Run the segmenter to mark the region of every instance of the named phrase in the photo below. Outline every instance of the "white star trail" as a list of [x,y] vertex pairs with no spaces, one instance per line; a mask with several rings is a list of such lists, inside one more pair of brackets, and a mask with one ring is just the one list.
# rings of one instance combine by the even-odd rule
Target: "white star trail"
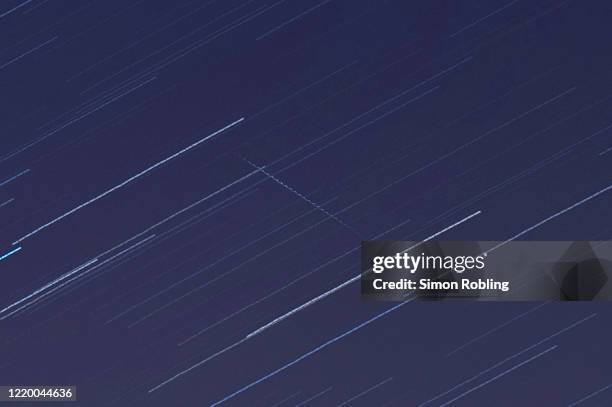
[[270,30],[256,38],[256,40],[260,40],[268,36],[291,23],[313,11],[332,1],[333,0],[324,0],[324,1],[300,13],[294,17],[286,21]]
[[508,239],[494,246],[486,251],[487,254],[526,234],[540,226],[560,216],[585,203],[599,196],[612,189],[612,185],[609,186],[597,192],[592,194],[587,197],[564,209],[557,212],[541,221],[526,229],[520,232]]
[[25,174],[26,174],[31,171],[29,170],[31,169],[27,169],[13,176],[8,179],[1,182],[0,183],[0,187],[5,185],[11,182]]
[[[123,255],[140,246],[144,243],[154,238],[156,235],[152,235],[99,263],[97,258],[80,267],[78,267],[76,271],[70,273],[70,278],[66,280],[66,278],[62,278],[62,283],[58,285],[55,284],[47,290],[43,292],[39,296],[4,315],[0,319],[1,320],[5,319],[33,305],[39,302],[65,286],[78,280],[82,280],[86,277],[91,277],[92,273],[107,264],[110,263]],[[95,264],[95,266],[89,269],[85,270],[89,265]],[[82,274],[77,272],[86,270]],[[67,289],[63,291],[69,292]]]
[[48,40],[28,51],[14,58],[2,65],[0,65],[0,70],[1,70],[15,62],[32,53],[50,43],[58,39],[60,37],[56,36]]
[[446,355],[448,357],[458,352],[466,347],[491,334],[509,325],[513,322],[526,316],[534,312],[544,306],[551,302],[547,301],[537,305],[529,310],[522,313],[499,325],[472,339],[468,341],[462,345],[457,347]]
[[465,26],[461,29],[450,35],[452,36],[449,37],[453,37],[465,31],[492,16],[497,14],[509,7],[518,2],[520,0],[515,0],[511,2],[488,14],[478,19],[472,23]]
[[554,338],[595,317],[597,314],[594,313],[587,316],[552,334],[525,348],[498,362],[486,369],[476,374],[434,397],[429,399],[417,406],[422,407],[429,404],[434,401],[439,399],[461,387],[465,386],[467,384],[472,382],[487,373],[525,353]]
[[[182,346],[196,338],[202,334],[248,309],[268,299],[301,281],[329,265],[350,254],[358,250],[360,246],[354,248],[328,261],[327,261],[308,272],[303,274],[297,278],[253,302],[243,307],[221,319],[209,325],[182,341],[178,343],[178,346]],[[410,218],[392,227],[373,237],[372,240],[375,240],[396,229],[410,222]]]
[[607,390],[611,388],[612,388],[612,384],[608,384],[610,385],[605,386],[602,388],[568,405],[568,407],[573,407]]
[[337,405],[336,407],[343,407],[347,405],[348,405],[355,400],[376,389],[393,380],[393,379],[394,378],[390,377],[376,384],[361,392],[356,395]]
[[[356,276],[333,288],[325,292],[303,304],[295,308],[254,331],[248,334],[245,338],[250,338],[261,333],[266,330],[309,306],[321,300],[356,281],[360,280],[361,274]],[[406,251],[410,250],[415,247],[434,238],[447,231],[467,221],[480,214],[481,214],[481,211],[477,211],[455,223],[430,236],[419,243],[405,250]]]
[[132,182],[179,156],[191,150],[219,134],[243,121],[245,117],[243,117],[210,134],[196,142],[164,159],[156,163],[119,184],[111,188],[91,199],[56,218],[46,223],[15,241],[13,244],[17,244],[30,237],[49,227],[76,212],[84,208]]
[[267,380],[307,358],[313,355],[364,327],[389,314],[412,301],[411,299],[398,304],[354,327],[340,335],[335,337],[288,363],[270,373],[251,383],[243,387],[211,405],[213,407],[222,404],[262,382]]
[[612,151],[612,147],[608,148],[598,154],[600,156],[601,156],[611,151]]
[[[569,371],[586,378],[594,364],[612,357],[601,330],[611,315],[600,301],[569,308],[559,302],[573,299],[563,264],[580,261],[599,270],[593,283],[575,294],[585,300],[612,297],[604,282],[612,228],[608,220],[612,195],[612,52],[604,39],[612,35],[607,3],[566,0],[480,0],[443,2],[315,0],[85,1],[0,0],[0,92],[3,98],[0,138],[0,270],[0,371],[26,383],[48,365],[60,382],[85,389],[80,402],[95,406],[196,404],[215,407],[400,406],[435,407],[503,403],[505,395],[516,405],[553,403],[573,407],[604,403],[612,396],[612,380],[605,378],[572,386]],[[404,254],[436,275],[405,275],[400,284],[390,284],[387,273],[366,289],[375,272],[398,268]],[[542,240],[533,259],[503,251],[529,238]]]
[[4,260],[22,250],[21,246],[16,248],[10,251],[9,252],[2,255],[0,255],[0,261]]
[[67,273],[63,275],[52,281],[23,298],[7,306],[0,311],[0,315],[10,310],[16,306],[29,299],[33,297],[60,282],[78,272],[92,264],[98,261],[98,259],[94,259],[87,262]]
[[33,0],[27,0],[23,2],[1,14],[0,13],[0,18],[2,18],[12,13],[22,7],[30,3]]
[[456,397],[440,405],[440,407],[444,407],[450,404],[481,388],[490,383],[506,375],[530,362],[544,355],[557,348],[559,346],[555,345],[542,352],[500,373],[480,384],[462,393]]
[[331,386],[327,388],[305,400],[295,405],[294,407],[300,407],[306,405],[311,401],[327,393],[333,389],[333,387]]
[[6,206],[15,201],[15,198],[12,198],[6,201],[1,204],[0,203],[0,208]]

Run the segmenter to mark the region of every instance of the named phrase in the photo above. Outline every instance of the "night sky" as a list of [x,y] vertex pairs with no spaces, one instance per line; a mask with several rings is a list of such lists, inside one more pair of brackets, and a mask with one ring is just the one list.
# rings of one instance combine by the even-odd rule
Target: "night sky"
[[581,240],[610,240],[612,232],[612,3],[605,0],[279,0],[162,1],[158,0],[0,0],[0,385],[77,385],[78,406],[548,406],[612,406],[612,306],[605,302],[376,302],[360,299],[360,245],[363,240]]

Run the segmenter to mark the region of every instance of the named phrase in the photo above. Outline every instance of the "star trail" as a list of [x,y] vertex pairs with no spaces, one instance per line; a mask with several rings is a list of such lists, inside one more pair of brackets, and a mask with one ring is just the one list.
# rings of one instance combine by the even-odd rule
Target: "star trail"
[[360,299],[360,242],[379,239],[422,243],[438,239],[496,241],[489,252],[517,240],[599,240],[607,246],[612,235],[612,53],[609,49],[611,4],[605,1],[513,0],[469,1],[281,0],[144,1],[8,0],[0,3],[0,277],[0,385],[74,385],[78,388],[76,405],[94,406],[542,406],[609,405],[612,399],[610,307],[604,302],[421,302],[409,297],[397,304]]

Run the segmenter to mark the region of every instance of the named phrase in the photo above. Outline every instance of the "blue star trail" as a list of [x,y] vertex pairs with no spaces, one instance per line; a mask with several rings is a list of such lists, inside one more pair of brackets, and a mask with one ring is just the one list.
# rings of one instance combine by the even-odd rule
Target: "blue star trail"
[[78,388],[76,406],[206,406],[583,406],[612,404],[610,304],[596,301],[538,302],[405,301],[395,304],[361,299],[361,245],[364,240],[406,241],[413,248],[426,241],[487,241],[497,254],[518,241],[597,241],[596,251],[612,251],[612,63],[609,1],[541,0],[440,1],[362,0],[146,0],[6,0],[0,3],[0,192],[0,385],[74,385]]

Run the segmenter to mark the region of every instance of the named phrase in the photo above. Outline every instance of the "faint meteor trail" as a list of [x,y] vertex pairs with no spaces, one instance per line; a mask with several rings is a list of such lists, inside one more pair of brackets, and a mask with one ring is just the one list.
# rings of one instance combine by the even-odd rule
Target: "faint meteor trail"
[[495,250],[516,239],[522,236],[553,219],[554,219],[575,208],[583,204],[612,189],[612,185],[611,185],[597,192],[592,194],[587,197],[564,209],[559,211],[543,220],[528,228],[518,233],[509,239],[496,245],[490,249],[486,250],[486,253],[489,253]]
[[595,317],[598,314],[594,313],[587,316],[548,336],[512,355],[498,362],[486,369],[472,376],[449,389],[418,405],[417,407],[422,407],[434,401],[475,380],[485,374],[493,370],[507,362],[521,355],[554,338]]
[[18,247],[1,256],[0,257],[0,261],[1,261],[13,255],[23,249],[20,247]]
[[[154,75],[153,77],[147,77],[145,81],[110,99],[105,99],[97,107],[93,108],[78,116],[69,120],[63,124],[47,132],[40,137],[27,144],[21,148],[0,159],[0,162],[5,161],[14,156],[40,143],[67,127],[96,112],[97,111],[131,93],[151,82],[157,79]],[[93,104],[100,101],[95,100]]]
[[14,200],[15,202],[15,198],[12,198],[6,201],[1,204],[0,203],[0,208],[5,206],[13,202]]
[[269,6],[265,5],[265,4],[250,14],[239,18],[224,28],[216,31],[209,36],[202,40],[199,40],[178,51],[162,61],[145,71],[145,73],[157,72],[167,66],[186,56],[219,37],[252,20],[271,9],[285,0],[282,0]]
[[540,308],[548,304],[551,301],[547,301],[532,308],[491,329],[484,333],[470,340],[447,354],[446,357],[448,357],[454,354],[475,342],[507,326],[513,322],[525,316],[530,314]]
[[17,244],[26,239],[36,234],[54,224],[83,208],[93,203],[139,178],[188,151],[209,140],[217,135],[243,121],[244,117],[239,119],[212,133],[198,141],[149,167],[99,195],[91,199],[43,225],[15,241],[12,245]]
[[144,36],[132,42],[93,64],[83,69],[66,80],[66,82],[70,82],[110,59],[135,46],[150,38],[183,20],[202,10],[214,2],[213,0],[209,2],[205,3],[172,21],[159,28],[148,33]]
[[399,178],[385,186],[370,194],[370,196],[376,195],[401,182],[408,178],[425,170],[450,157],[481,140],[486,138],[497,131],[506,127],[512,124],[534,112],[555,101],[574,91],[577,87],[573,87],[565,91],[514,117],[474,138],[428,163],[409,173]]
[[[357,281],[361,278],[361,274],[356,276],[333,288],[325,292],[303,304],[295,308],[265,325],[250,333],[245,338],[250,338],[257,335],[305,308],[317,302],[350,284]],[[417,244],[405,250],[406,251],[410,250],[415,247],[438,236],[443,233],[467,221],[483,212],[479,210],[453,224],[434,234]]]
[[315,81],[304,87],[294,92],[278,101],[271,104],[249,117],[249,120],[251,120],[280,105],[294,97],[315,86],[323,82],[337,74],[358,63],[358,59],[353,61]]
[[211,360],[232,349],[247,341],[247,338],[243,338],[235,343],[226,347],[210,356],[199,362],[180,372],[156,386],[148,390],[148,393],[151,393],[159,389],[169,383],[193,370]]
[[26,0],[25,2],[21,3],[5,12],[1,14],[0,13],[0,18],[2,18],[12,13],[22,7],[30,3],[33,0]]
[[[396,61],[383,67],[382,69],[371,74],[362,79],[358,80],[343,88],[320,101],[309,106],[301,112],[291,116],[291,117],[284,121],[275,125],[261,136],[261,138],[285,126],[289,123],[321,106],[337,97],[338,96],[352,89],[354,89],[371,79],[381,74],[399,62],[408,57],[403,57]],[[401,94],[408,92],[430,82],[436,78],[441,76],[460,65],[472,59],[474,57],[470,56],[456,64],[420,82],[409,89],[402,92]],[[383,103],[385,104],[400,96],[399,94]],[[365,112],[358,117],[365,115]],[[356,118],[351,121],[357,120]]]
[[27,52],[16,57],[2,65],[0,65],[0,70],[1,70],[24,57],[41,48],[47,44],[53,42],[58,38],[60,37],[56,36],[49,40],[48,40],[41,44],[28,51]]
[[598,155],[601,156],[611,151],[612,151],[612,147],[609,148],[599,153]]
[[277,402],[270,406],[268,407],[277,407],[291,399],[292,399],[301,394],[301,391],[299,391]]
[[311,401],[327,393],[333,389],[333,386],[331,386],[327,388],[305,400],[295,405],[294,407],[300,407],[305,405]]
[[555,345],[542,352],[502,372],[490,379],[462,393],[456,397],[440,405],[439,407],[444,407],[465,396],[506,375],[526,364],[544,355],[557,348],[559,345]]
[[322,6],[332,1],[333,0],[326,0],[304,11],[292,18],[279,25],[263,34],[256,38],[257,41],[264,38],[269,35],[286,26],[292,22],[296,20]]
[[345,401],[340,404],[339,404],[335,407],[342,407],[347,405],[353,401],[372,391],[389,382],[393,380],[393,376],[388,378],[374,385],[354,396]]
[[124,91],[126,89],[138,83],[142,83],[142,81],[150,77],[145,77],[120,83],[120,84],[108,90],[99,93],[85,101],[49,120],[37,127],[37,130],[40,130],[51,127],[52,124],[56,123],[69,116],[75,117],[90,109],[96,105],[100,105],[105,101]]
[[[376,105],[339,126],[312,140],[277,159],[269,165],[269,167],[301,151],[307,147],[314,144],[347,127],[356,122],[360,119],[381,108],[386,106],[405,95],[440,76],[471,60],[473,57],[467,57],[458,63],[419,83],[406,89]],[[417,100],[438,89],[440,86],[436,86],[400,105],[403,106]],[[357,128],[362,128],[384,117],[389,113],[399,109],[396,107],[383,115]],[[287,166],[280,170],[279,173],[291,167]],[[351,132],[359,131],[357,129],[353,129]],[[297,162],[304,160],[304,157]],[[335,144],[335,141],[330,142]],[[291,166],[296,165],[291,163]]]
[[[341,136],[331,141],[312,152],[280,169],[277,173],[283,172],[288,169],[293,167],[333,145],[334,145],[354,134],[394,113],[404,108],[413,102],[418,100],[429,94],[438,90],[440,86],[437,86],[395,107],[375,118],[353,129]],[[278,159],[267,166],[269,167],[283,159],[328,136],[345,127],[364,115],[386,104],[393,99],[394,99],[409,91],[405,91],[377,106],[369,111],[330,131],[314,140],[311,141],[297,149]]]
[[43,5],[49,1],[51,0],[42,0],[42,1],[30,8],[21,13],[25,15],[31,12],[39,7]]
[[390,313],[411,302],[414,299],[411,299],[400,303],[365,321],[354,327],[342,334],[331,339],[308,352],[257,380],[245,386],[211,405],[213,407],[222,404],[249,389],[287,369],[303,360],[340,340]]
[[572,403],[567,406],[569,407],[573,407],[597,395],[603,392],[612,387],[612,384],[610,384],[606,386]]
[[29,170],[31,169],[27,169],[15,175],[4,181],[0,182],[0,186],[4,186],[4,185],[9,183],[23,175],[31,171]]
[[453,37],[474,26],[488,18],[494,15],[499,13],[509,7],[518,2],[520,0],[515,0],[511,2],[486,15],[485,16],[478,19],[472,23],[465,26],[459,30],[454,33],[449,36]]
[[[130,77],[130,80],[146,75],[157,72],[164,67],[185,56],[220,36],[247,22],[273,7],[274,5],[268,7],[264,6],[256,10],[253,14],[240,17],[222,28],[215,31],[204,38],[196,41],[162,59],[151,66]],[[250,0],[226,12],[178,39],[124,67],[113,74],[95,83],[80,93],[82,94],[86,93],[131,68],[141,63],[200,31],[222,18],[233,13],[254,1]]]
[[44,139],[44,137],[40,137],[33,140],[31,141],[25,145],[11,152],[0,158],[0,163],[1,163],[28,149],[29,148],[38,143]]
[[[531,175],[556,161],[573,152],[574,148],[599,135],[612,128],[612,124],[605,127],[579,140],[536,163],[530,167],[488,188],[466,201],[465,205],[471,205],[498,191],[511,185],[526,177]],[[498,160],[501,156],[518,147],[538,136],[546,133],[580,114],[593,108],[610,99],[612,95],[609,95],[604,98],[600,99],[581,108],[569,115],[564,116],[564,118],[555,122],[543,129],[539,130],[507,149],[503,150],[477,165],[469,168],[455,176],[455,179],[463,177],[473,171],[483,167],[484,164]]]
[[76,112],[77,116],[73,118],[44,134],[41,138],[37,140],[37,143],[53,135],[74,123],[92,114],[110,104],[133,92],[158,78],[154,77],[147,77],[145,81],[139,83],[118,95],[111,94],[111,97],[106,99],[102,98],[101,104],[95,106],[96,102],[101,102],[97,100],[92,101],[89,106],[86,106],[79,111]]

